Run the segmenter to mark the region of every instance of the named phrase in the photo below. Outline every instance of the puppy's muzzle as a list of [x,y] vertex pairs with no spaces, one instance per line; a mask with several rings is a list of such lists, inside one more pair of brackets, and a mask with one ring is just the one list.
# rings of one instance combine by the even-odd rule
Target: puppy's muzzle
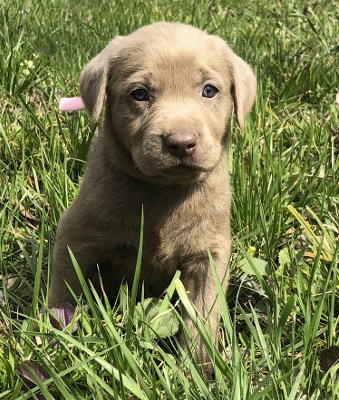
[[163,142],[164,146],[168,153],[175,157],[180,158],[184,158],[193,155],[197,147],[197,138],[194,132],[187,130],[172,130],[169,134],[163,137]]

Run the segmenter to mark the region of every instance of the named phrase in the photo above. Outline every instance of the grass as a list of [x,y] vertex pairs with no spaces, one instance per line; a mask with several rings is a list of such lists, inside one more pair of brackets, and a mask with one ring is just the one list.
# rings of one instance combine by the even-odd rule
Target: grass
[[[338,295],[339,209],[339,132],[338,107],[334,102],[339,80],[337,61],[339,37],[338,1],[329,2],[216,0],[108,1],[65,1],[0,0],[0,271],[0,399],[50,398],[81,399],[284,399],[339,399],[338,348],[339,299]],[[179,21],[192,24],[224,38],[237,53],[254,66],[258,81],[258,97],[243,134],[234,126],[229,152],[233,189],[231,283],[227,296],[220,295],[222,315],[219,350],[212,344],[205,326],[199,321],[176,275],[163,301],[157,302],[143,297],[140,303],[133,302],[135,291],[122,286],[118,304],[110,304],[105,296],[101,298],[84,284],[84,304],[79,302],[72,324],[77,323],[75,332],[69,327],[63,331],[53,326],[46,311],[39,319],[43,332],[38,340],[33,333],[33,319],[46,302],[50,272],[50,259],[58,219],[77,194],[92,136],[87,115],[83,112],[68,114],[57,112],[59,97],[77,95],[77,83],[81,69],[114,36],[127,34],[141,26],[158,20]],[[182,352],[173,334],[182,322],[170,301],[176,293],[194,321],[208,348],[215,366],[216,381],[206,381],[194,359]]]

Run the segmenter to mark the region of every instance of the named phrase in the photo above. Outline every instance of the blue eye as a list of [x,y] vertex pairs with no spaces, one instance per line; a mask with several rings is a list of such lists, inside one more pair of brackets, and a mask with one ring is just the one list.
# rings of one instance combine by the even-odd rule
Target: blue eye
[[212,98],[218,93],[218,89],[211,85],[206,85],[203,90],[202,95],[204,97],[208,98]]
[[131,93],[135,100],[140,101],[145,101],[149,100],[149,96],[146,90],[144,89],[137,89],[131,92]]

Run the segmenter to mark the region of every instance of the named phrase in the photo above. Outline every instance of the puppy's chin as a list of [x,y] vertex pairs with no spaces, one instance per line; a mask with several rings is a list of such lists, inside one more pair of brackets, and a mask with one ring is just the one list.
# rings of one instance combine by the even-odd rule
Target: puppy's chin
[[158,175],[144,175],[144,180],[148,181],[148,182],[157,184],[165,186],[174,185],[178,185],[185,186],[203,182],[207,178],[208,174],[207,172],[197,171],[193,171],[182,173],[177,172],[179,171],[169,171],[167,170]]
[[187,185],[204,181],[210,173],[213,168],[208,169],[193,165],[190,165],[186,163],[182,163],[171,166],[167,166],[162,168],[155,168],[150,166],[147,168],[140,168],[139,170],[143,175],[143,179],[150,182],[166,185],[176,184],[183,185]]
[[199,168],[195,168],[191,166],[183,165],[178,165],[178,166],[168,169],[161,171],[160,176],[165,181],[181,184],[185,184],[197,182],[201,181],[203,176],[205,176],[209,172],[203,170]]
[[220,163],[223,158],[223,153],[221,150],[219,155],[209,159],[207,157],[199,163],[199,159],[188,157],[183,159],[172,157],[154,157],[150,163],[150,160],[145,158],[134,158],[134,168],[140,173],[139,178],[151,182],[165,185],[176,184],[185,185],[203,182]]

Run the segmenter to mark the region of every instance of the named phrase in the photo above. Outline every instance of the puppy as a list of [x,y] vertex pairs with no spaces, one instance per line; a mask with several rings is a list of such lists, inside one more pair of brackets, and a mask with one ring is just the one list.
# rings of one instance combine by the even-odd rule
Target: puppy
[[[230,211],[231,195],[228,168],[225,156],[229,125],[233,109],[241,129],[255,99],[256,80],[249,66],[231,51],[224,41],[190,26],[177,23],[160,22],[140,29],[126,37],[117,37],[83,69],[80,80],[80,92],[94,127],[98,120],[105,100],[105,119],[91,148],[87,169],[77,198],[60,219],[52,263],[52,277],[49,301],[51,307],[60,302],[75,302],[64,281],[80,296],[81,288],[73,267],[67,247],[72,250],[86,278],[91,278],[97,266],[106,266],[105,279],[107,290],[116,293],[123,279],[132,284],[139,245],[141,211],[143,206],[145,223],[142,264],[140,280],[154,296],[159,296],[169,284],[176,270],[181,270],[181,279],[193,303],[202,316],[208,318],[214,341],[217,342],[220,315],[215,282],[209,260],[207,249],[211,252],[225,292],[228,279],[227,266],[230,253]],[[198,356],[208,377],[212,374],[207,351],[198,338]],[[184,311],[184,320],[193,336],[198,333]]]

